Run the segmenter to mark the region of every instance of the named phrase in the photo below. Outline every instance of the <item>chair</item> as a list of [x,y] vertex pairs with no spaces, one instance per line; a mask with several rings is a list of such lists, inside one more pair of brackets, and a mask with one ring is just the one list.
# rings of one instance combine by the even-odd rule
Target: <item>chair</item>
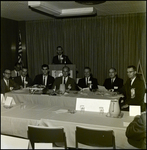
[[115,148],[115,138],[113,130],[100,130],[87,128],[79,127],[77,125],[76,130],[76,136],[75,134],[76,140],[76,147],[78,150],[79,146],[78,148],[78,143],[84,144],[89,146],[96,147],[113,147],[114,150]]
[[28,138],[30,141],[32,147],[34,150],[34,148],[35,143],[52,143],[56,145],[55,142],[61,144],[62,142],[62,144],[65,148],[66,149],[67,149],[66,138],[64,130],[62,127],[56,127],[52,128],[48,127],[34,126],[28,125]]

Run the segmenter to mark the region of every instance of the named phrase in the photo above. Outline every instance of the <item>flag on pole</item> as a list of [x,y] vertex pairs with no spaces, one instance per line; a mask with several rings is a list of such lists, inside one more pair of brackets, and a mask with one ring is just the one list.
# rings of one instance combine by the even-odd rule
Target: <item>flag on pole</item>
[[19,29],[19,33],[18,46],[18,62],[21,66],[21,68],[23,64],[22,61],[22,48],[21,37],[21,33]]

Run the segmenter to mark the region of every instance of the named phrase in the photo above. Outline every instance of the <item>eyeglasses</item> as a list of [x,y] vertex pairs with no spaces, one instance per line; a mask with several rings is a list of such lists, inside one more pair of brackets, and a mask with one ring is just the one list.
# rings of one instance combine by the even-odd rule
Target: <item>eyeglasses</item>
[[129,71],[126,73],[131,73],[135,71]]

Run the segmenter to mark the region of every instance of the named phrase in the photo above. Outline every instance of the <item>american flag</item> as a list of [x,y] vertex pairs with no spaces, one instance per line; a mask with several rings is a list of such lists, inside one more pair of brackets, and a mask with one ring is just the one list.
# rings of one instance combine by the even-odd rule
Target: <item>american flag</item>
[[19,33],[18,46],[18,64],[19,62],[22,66],[22,49],[21,36],[20,30],[19,29]]

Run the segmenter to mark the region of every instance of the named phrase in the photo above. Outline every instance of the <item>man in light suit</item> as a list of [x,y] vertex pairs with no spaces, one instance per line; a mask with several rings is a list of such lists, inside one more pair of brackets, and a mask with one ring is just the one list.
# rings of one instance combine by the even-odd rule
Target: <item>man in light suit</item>
[[105,79],[103,86],[105,86],[106,90],[107,88],[108,90],[113,92],[114,90],[115,92],[119,90],[117,89],[120,89],[123,85],[123,79],[119,78],[118,78],[117,74],[116,69],[112,67],[112,68],[109,69],[109,76],[110,78]]
[[53,85],[53,89],[58,90],[59,90],[60,84],[65,84],[65,89],[68,90],[68,89],[71,90],[76,90],[76,83],[74,79],[69,77],[70,68],[66,66],[65,65],[62,69],[62,72],[63,76],[59,77],[56,78]]
[[11,78],[13,79],[18,76],[20,76],[21,72],[20,74],[21,69],[21,65],[18,63],[16,63],[14,67],[14,70],[11,71]]
[[92,77],[91,70],[89,67],[85,67],[84,70],[84,78],[80,79],[79,80],[78,85],[79,89],[81,89],[89,87],[91,89],[89,90],[96,91],[94,90],[98,89],[98,83],[97,79]]
[[53,57],[52,64],[72,64],[68,57],[69,56],[63,55],[63,48],[60,46],[58,46],[57,49],[57,55]]
[[21,71],[21,75],[17,77],[14,78],[14,81],[18,84],[23,88],[24,88],[28,87],[32,85],[32,79],[27,76],[28,74],[28,69],[25,67],[23,67]]
[[3,74],[3,78],[1,80],[1,93],[4,94],[7,92],[11,92],[9,91],[14,90],[20,89],[20,86],[13,81],[15,80],[10,79],[11,73],[12,72],[8,69],[5,69],[4,73]]
[[120,101],[118,102],[120,102],[120,106],[121,110],[125,110],[128,111],[129,109],[129,105],[137,105],[141,106],[141,111],[144,111],[145,109],[144,99],[145,89],[145,85],[142,79],[138,76],[137,77],[136,67],[132,65],[127,67],[127,74],[129,79],[127,80],[125,84],[122,88],[118,90],[118,92],[124,95],[124,99]]
[[35,84],[41,85],[46,88],[51,89],[54,81],[54,77],[50,76],[49,73],[49,66],[47,64],[43,64],[42,67],[42,72],[44,73],[35,76],[35,78],[33,82],[33,86]]

